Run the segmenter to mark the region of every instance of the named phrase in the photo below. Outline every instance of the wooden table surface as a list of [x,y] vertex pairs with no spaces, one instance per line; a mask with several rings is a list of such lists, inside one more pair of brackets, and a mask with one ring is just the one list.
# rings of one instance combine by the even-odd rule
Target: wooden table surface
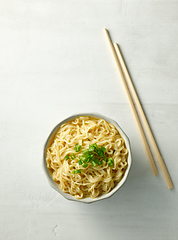
[[[81,0],[71,1],[40,0],[32,1],[28,0],[6,1],[2,0],[0,6],[0,141],[1,148],[0,163],[0,240],[51,240],[55,239],[74,240],[99,240],[117,239],[128,240],[176,240],[178,236],[177,224],[178,220],[178,158],[178,66],[178,1],[172,0],[125,0],[102,0],[91,1]],[[84,112],[98,112],[117,121],[130,138],[133,158],[133,164],[127,182],[115,195],[106,200],[88,205],[83,203],[71,202],[65,199],[50,187],[42,168],[42,155],[44,143],[49,133],[57,123],[73,114]],[[109,29],[113,41],[119,43],[131,75],[135,87],[164,160],[167,166],[174,185],[174,189],[168,189],[154,153],[153,153],[159,173],[157,177],[153,175],[133,116],[103,29]]]

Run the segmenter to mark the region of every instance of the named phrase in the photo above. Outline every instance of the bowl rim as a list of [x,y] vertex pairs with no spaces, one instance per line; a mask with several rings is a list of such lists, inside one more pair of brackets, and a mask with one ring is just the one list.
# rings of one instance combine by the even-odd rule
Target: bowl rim
[[[77,113],[79,114],[74,114],[68,117],[61,121],[52,129],[47,138],[43,147],[43,157],[42,164],[43,170],[51,187],[59,193],[65,198],[68,200],[78,202],[87,203],[91,203],[103,200],[111,197],[112,196],[123,186],[127,179],[132,165],[132,156],[130,142],[129,138],[116,121],[99,113]],[[47,167],[46,162],[46,150],[49,144],[49,143],[54,137],[59,127],[64,123],[81,116],[89,116],[99,118],[101,118],[114,125],[117,129],[123,138],[124,138],[126,146],[129,152],[128,157],[128,166],[125,172],[123,177],[120,182],[116,184],[116,185],[109,193],[100,195],[100,196],[93,199],[88,197],[88,198],[77,199],[73,196],[68,193],[63,192],[55,182],[52,178],[52,177]]]

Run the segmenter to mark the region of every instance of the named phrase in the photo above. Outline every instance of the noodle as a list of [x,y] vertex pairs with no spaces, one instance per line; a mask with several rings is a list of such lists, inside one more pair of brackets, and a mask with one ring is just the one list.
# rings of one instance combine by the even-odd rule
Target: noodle
[[[82,116],[71,120],[63,124],[59,127],[51,145],[47,148],[46,155],[46,161],[47,167],[50,171],[53,179],[59,186],[62,191],[70,194],[79,199],[87,197],[95,198],[102,194],[110,192],[122,178],[124,174],[128,164],[127,160],[128,156],[128,151],[125,145],[125,142],[118,131],[115,126],[102,119],[88,116]],[[103,161],[101,165],[91,166],[93,165],[89,163],[87,167],[78,166],[79,157],[82,156],[83,151],[90,147],[88,146],[96,143],[100,149],[102,145],[105,149],[105,155],[109,158],[113,158],[113,166],[108,166],[107,162]],[[77,144],[81,145],[81,151],[77,152],[74,151],[76,143]],[[66,161],[64,156],[74,154],[76,159],[71,158]],[[79,174],[73,174],[74,169],[81,169]]]

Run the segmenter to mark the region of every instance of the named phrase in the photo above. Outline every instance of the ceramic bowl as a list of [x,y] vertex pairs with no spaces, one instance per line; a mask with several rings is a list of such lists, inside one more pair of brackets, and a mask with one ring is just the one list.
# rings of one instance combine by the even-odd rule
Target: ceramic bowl
[[[101,200],[106,199],[110,197],[120,189],[126,181],[132,164],[132,160],[130,142],[128,137],[127,136],[118,124],[117,122],[109,118],[97,113],[85,113],[83,114],[79,114],[73,115],[65,119],[56,125],[49,135],[45,143],[43,153],[43,161],[42,163],[44,171],[51,187],[54,189],[64,197],[69,200],[86,203],[92,203]],[[99,118],[101,118],[114,125],[120,133],[123,138],[125,141],[126,146],[129,152],[128,157],[128,166],[122,179],[121,180],[109,193],[98,196],[100,197],[94,198],[95,199],[89,198],[77,199],[71,195],[67,193],[64,193],[53,180],[49,171],[46,165],[46,149],[50,146],[57,131],[60,126],[61,125],[66,122],[80,116],[89,116]]]

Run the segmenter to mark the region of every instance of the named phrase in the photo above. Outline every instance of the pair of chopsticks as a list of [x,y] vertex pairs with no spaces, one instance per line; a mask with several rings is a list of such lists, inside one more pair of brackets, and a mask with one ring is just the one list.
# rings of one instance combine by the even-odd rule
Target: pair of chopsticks
[[[170,177],[164,162],[161,156],[154,138],[141,105],[138,97],[133,85],[124,61],[121,52],[117,43],[113,44],[111,38],[107,29],[104,29],[111,48],[113,54],[119,71],[120,77],[123,83],[129,102],[131,108],[137,124],[142,140],[148,159],[154,175],[158,175],[158,172],[151,152],[140,120],[135,105],[137,106],[139,112],[143,122],[153,148],[159,164],[162,171],[168,187],[169,189],[173,188],[173,184]],[[127,82],[128,80],[129,86],[128,88]],[[135,100],[135,104],[134,104],[133,98]],[[131,96],[130,90],[132,94]]]

